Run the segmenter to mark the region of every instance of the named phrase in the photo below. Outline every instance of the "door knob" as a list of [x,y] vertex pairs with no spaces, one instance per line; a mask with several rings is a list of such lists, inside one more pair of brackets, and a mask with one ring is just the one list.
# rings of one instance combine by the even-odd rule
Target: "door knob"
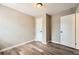
[[39,31],[42,32],[42,31],[43,30]]

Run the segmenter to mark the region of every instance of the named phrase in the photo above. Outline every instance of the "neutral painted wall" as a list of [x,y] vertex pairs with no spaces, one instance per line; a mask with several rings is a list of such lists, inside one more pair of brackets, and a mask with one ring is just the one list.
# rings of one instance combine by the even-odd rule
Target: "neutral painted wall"
[[24,14],[20,12],[7,7],[3,6],[0,5],[0,48],[3,48],[1,49],[8,47],[19,44],[25,42],[29,41],[34,40],[34,35],[35,37],[34,33],[35,35],[35,19],[31,16]]
[[60,17],[66,15],[72,14],[76,12],[76,7],[66,10],[63,11],[59,13],[53,15],[52,18],[52,42],[59,43],[60,41]]

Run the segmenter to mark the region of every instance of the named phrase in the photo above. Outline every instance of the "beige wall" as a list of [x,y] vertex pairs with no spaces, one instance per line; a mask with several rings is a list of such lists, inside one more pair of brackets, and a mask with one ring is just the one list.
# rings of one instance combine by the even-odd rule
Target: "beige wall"
[[19,12],[10,8],[5,7],[0,5],[0,48],[3,48],[1,49],[8,47],[19,44],[25,42],[29,41],[34,40],[35,26],[35,21],[33,17]]
[[61,12],[52,16],[52,42],[54,42],[59,43],[60,41],[60,17],[65,15],[72,14],[76,12],[76,7],[69,9]]

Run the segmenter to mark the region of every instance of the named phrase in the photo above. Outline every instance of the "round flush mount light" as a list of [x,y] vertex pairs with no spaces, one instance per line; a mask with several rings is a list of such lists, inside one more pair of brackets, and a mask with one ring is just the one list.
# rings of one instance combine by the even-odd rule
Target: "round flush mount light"
[[36,3],[35,6],[39,8],[43,6],[43,4],[41,3]]

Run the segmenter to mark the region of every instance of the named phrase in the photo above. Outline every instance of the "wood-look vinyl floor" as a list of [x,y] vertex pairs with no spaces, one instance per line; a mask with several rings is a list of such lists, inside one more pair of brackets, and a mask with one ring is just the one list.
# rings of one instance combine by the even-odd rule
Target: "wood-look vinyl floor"
[[66,46],[53,43],[51,43],[45,44],[47,45],[40,43],[42,42],[37,41],[33,41],[33,42],[28,43],[24,45],[11,49],[3,52],[0,52],[0,55],[79,55],[79,50],[77,50],[73,48],[68,47]]

